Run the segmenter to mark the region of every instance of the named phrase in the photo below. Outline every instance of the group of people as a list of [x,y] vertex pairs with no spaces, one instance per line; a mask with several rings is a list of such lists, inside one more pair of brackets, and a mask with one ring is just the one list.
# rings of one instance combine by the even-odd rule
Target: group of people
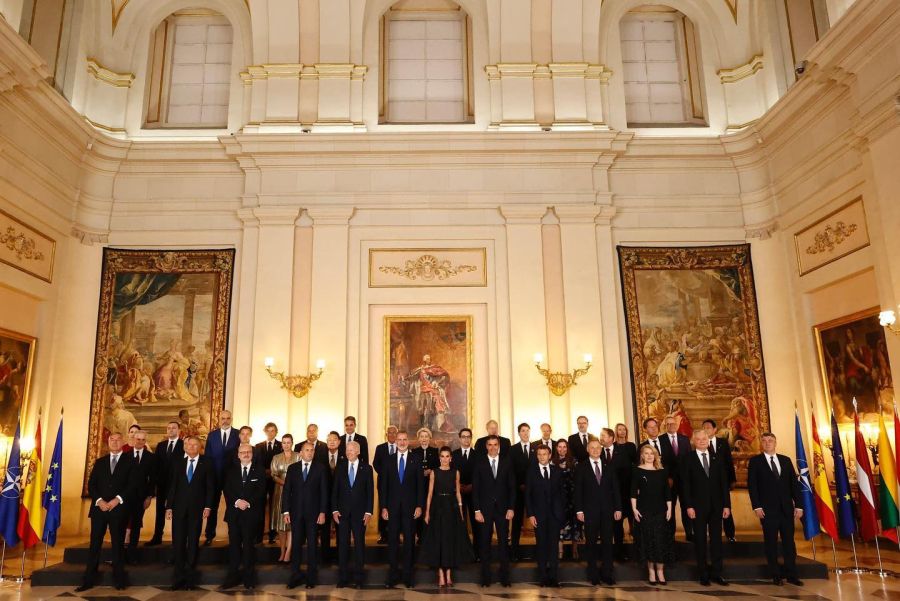
[[[415,438],[391,425],[370,459],[368,442],[351,415],[344,419],[344,434],[333,431],[321,442],[316,424],[309,424],[305,439],[296,443],[289,433],[279,438],[275,423],[265,425],[266,440],[251,446],[252,428],[233,429],[231,412],[222,410],[218,426],[202,441],[195,435],[182,436],[179,420],[168,423],[165,438],[151,451],[139,426],[132,426],[128,445],[118,431],[108,436],[109,454],[96,460],[89,478],[91,533],[90,556],[79,592],[94,586],[105,532],[110,532],[114,584],[118,590],[128,586],[125,563],[134,560],[145,511],[156,498],[156,523],[148,546],[161,545],[165,519],[172,522],[173,590],[197,588],[197,549],[215,540],[219,502],[224,495],[229,544],[229,571],[220,588],[256,587],[256,545],[279,538],[279,561],[290,564],[287,588],[317,586],[320,556],[328,555],[333,530],[337,540],[338,587],[360,587],[365,583],[366,530],[373,517],[378,521],[379,544],[387,544],[389,565],[386,587],[414,586],[414,565],[418,562],[436,569],[439,586],[453,585],[453,570],[473,560],[481,562],[481,586],[492,584],[491,559],[499,562],[498,583],[510,587],[510,561],[521,558],[520,536],[526,519],[534,531],[538,582],[543,586],[559,586],[558,568],[565,543],[571,542],[573,559],[584,557],[590,583],[614,585],[613,556],[626,560],[623,522],[629,521],[639,560],[646,562],[649,583],[666,585],[664,566],[674,561],[675,505],[680,503],[686,538],[694,543],[699,583],[727,585],[722,575],[723,521],[728,539],[735,540],[729,492],[736,479],[727,439],[716,436],[716,423],[709,419],[688,438],[667,420],[664,434],[653,417],[642,423],[647,437],[638,445],[630,441],[624,423],[591,435],[586,416],[577,417],[577,432],[555,440],[550,424],[541,424],[541,437],[533,441],[528,423],[518,425],[516,443],[500,435],[497,421],[488,421],[485,435],[473,441],[472,429],[460,429],[458,449],[432,447],[430,430],[421,428]],[[799,487],[791,459],[777,454],[774,434],[762,435],[762,453],[750,460],[748,481],[753,508],[762,525],[768,562],[775,582],[798,584],[793,537],[794,520],[800,517]],[[777,537],[782,539],[784,566],[778,564]]]

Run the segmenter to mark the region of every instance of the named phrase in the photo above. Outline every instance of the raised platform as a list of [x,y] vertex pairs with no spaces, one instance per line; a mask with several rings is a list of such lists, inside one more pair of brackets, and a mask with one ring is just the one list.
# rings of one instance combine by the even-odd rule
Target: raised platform
[[[734,543],[726,543],[724,578],[744,581],[769,579],[761,541],[741,541]],[[137,551],[137,564],[127,566],[131,585],[164,586],[170,584],[172,573],[172,548],[167,544],[155,547],[140,547]],[[75,586],[80,584],[88,553],[87,543],[66,548],[63,562],[35,571],[32,576],[32,586]],[[202,576],[202,584],[217,584],[224,580],[227,569],[227,543],[219,541],[208,547],[201,547],[198,563]],[[277,546],[261,545],[257,548],[259,580],[261,584],[278,584],[288,582],[289,565],[276,563],[279,552]],[[695,580],[697,576],[693,560],[693,547],[690,543],[676,542],[676,552],[679,562],[669,567],[666,572],[668,581]],[[387,577],[387,548],[381,545],[367,545],[367,584],[382,585]],[[798,570],[800,579],[828,579],[827,565],[798,556]],[[646,579],[646,567],[633,562],[616,563],[615,574],[618,581],[642,581]],[[585,567],[583,561],[561,561],[559,577],[562,582],[577,582],[585,580]],[[512,563],[510,579],[514,582],[534,582],[536,565],[532,559]],[[480,576],[480,564],[473,563],[454,571],[454,580],[460,583],[478,583]],[[324,585],[335,584],[337,579],[337,567],[332,563],[324,563],[320,568],[319,583]],[[432,583],[434,577],[431,570],[423,565],[417,569],[417,583]],[[98,585],[111,585],[111,568],[102,565]],[[533,546],[522,545],[522,551],[530,558],[533,554]],[[104,561],[109,559],[109,549],[105,548],[103,554]]]

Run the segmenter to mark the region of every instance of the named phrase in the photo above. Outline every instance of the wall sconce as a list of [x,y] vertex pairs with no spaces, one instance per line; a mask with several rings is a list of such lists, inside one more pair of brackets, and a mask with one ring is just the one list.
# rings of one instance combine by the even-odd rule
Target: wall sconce
[[271,377],[280,383],[281,387],[288,391],[297,398],[301,398],[307,395],[311,387],[313,382],[319,379],[323,373],[325,368],[325,361],[322,359],[317,360],[316,367],[318,371],[307,375],[285,375],[284,372],[273,372],[274,359],[271,356],[264,359],[266,370]]
[[591,367],[592,363],[592,354],[585,354],[583,358],[586,365],[584,368],[576,369],[571,373],[557,372],[549,372],[549,370],[541,367],[543,356],[541,353],[535,353],[534,358],[535,366],[539,373],[546,378],[548,387],[554,396],[561,396],[565,394],[571,386],[576,385],[577,378],[587,373]]
[[879,324],[895,334],[900,334],[900,328],[896,324],[897,319],[894,310],[884,310],[879,313]]

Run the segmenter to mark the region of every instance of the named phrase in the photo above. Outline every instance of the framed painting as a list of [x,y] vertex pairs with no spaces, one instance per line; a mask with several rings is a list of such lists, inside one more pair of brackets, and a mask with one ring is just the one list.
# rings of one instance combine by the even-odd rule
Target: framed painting
[[19,415],[26,410],[36,345],[36,339],[31,336],[0,328],[0,435],[9,438],[14,436]]
[[104,248],[84,489],[85,494],[90,469],[95,459],[107,452],[106,441],[111,432],[126,434],[130,426],[137,423],[148,433],[148,443],[154,445],[165,436],[165,425],[176,419],[182,423],[182,433],[204,437],[218,420],[224,403],[226,358],[234,258],[234,250],[129,250]]
[[813,328],[817,346],[818,358],[826,401],[833,411],[838,422],[853,423],[854,413],[852,401],[856,398],[861,422],[878,422],[879,411],[889,419],[893,412],[894,392],[884,328],[880,325],[878,316],[880,308],[875,307],[818,325]]
[[434,444],[456,446],[458,429],[470,425],[473,412],[472,316],[385,316],[384,321],[384,342],[385,424],[392,424],[409,433],[412,440],[419,428],[426,427],[432,431]]
[[680,432],[688,436],[709,417],[718,424],[717,436],[726,437],[732,447],[739,485],[745,486],[748,458],[760,452],[760,436],[770,428],[769,412],[756,300],[749,245],[704,247],[618,247],[637,426],[650,416],[662,423],[670,416],[676,420]]

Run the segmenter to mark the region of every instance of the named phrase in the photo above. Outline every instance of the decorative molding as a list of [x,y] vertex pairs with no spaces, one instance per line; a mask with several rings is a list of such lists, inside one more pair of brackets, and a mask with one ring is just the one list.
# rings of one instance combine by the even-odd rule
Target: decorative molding
[[814,243],[805,249],[805,253],[809,255],[819,254],[825,252],[832,252],[838,246],[845,242],[860,227],[855,223],[846,224],[844,221],[838,221],[833,226],[829,224],[821,231],[815,234]]
[[109,232],[97,232],[84,229],[74,225],[71,230],[71,235],[81,243],[87,246],[90,246],[94,244],[108,244],[109,240]]
[[[114,34],[120,18],[122,13],[131,0],[110,0],[111,8],[111,13],[112,31]],[[251,11],[250,7],[249,0],[244,0],[245,6],[249,12]]]
[[487,285],[487,258],[486,248],[369,248],[369,288],[424,287],[483,287]]
[[51,238],[43,234],[5,211],[0,210],[0,262],[48,282],[52,280],[52,275],[56,242]]
[[603,83],[607,82],[612,73],[605,65],[582,62],[564,62],[547,64],[529,63],[500,63],[493,65],[485,65],[484,70],[489,80],[499,80],[505,78],[530,78],[537,79],[574,78],[599,79]]
[[315,71],[315,76],[319,79],[349,79],[359,81],[364,79],[368,70],[368,66],[349,63],[345,64],[331,63],[318,63],[314,65]]
[[16,31],[5,19],[0,19],[0,93],[11,90],[17,86],[31,88],[50,78],[52,74],[44,60]]
[[254,80],[262,80],[272,78],[300,78],[304,65],[299,63],[278,63],[276,64],[269,64],[251,65],[244,71],[239,74],[244,85],[251,85]]
[[98,81],[117,87],[126,88],[130,88],[136,76],[131,73],[118,73],[111,70],[101,64],[94,58],[87,58],[87,72]]
[[329,225],[334,225],[347,226],[355,211],[355,207],[351,206],[334,206],[328,207],[324,206],[307,208],[306,213],[314,221],[314,226]]
[[358,65],[350,63],[322,63],[311,65],[306,65],[298,63],[274,63],[248,66],[240,75],[242,82],[245,86],[252,85],[253,81],[279,78],[294,79],[349,79],[355,81],[360,81],[364,79],[369,67],[365,65]]
[[379,266],[379,272],[395,274],[410,280],[416,280],[421,279],[427,281],[448,279],[463,273],[477,271],[477,266],[462,264],[455,266],[447,259],[442,260],[431,254],[425,254],[414,260],[407,260],[403,267],[391,266]]
[[720,69],[716,72],[722,84],[731,83],[735,83],[753,75],[764,67],[763,58],[762,53],[754,56],[746,63],[732,68],[726,68]]
[[827,265],[856,251],[869,246],[870,242],[867,227],[867,220],[862,197],[857,197],[794,234],[795,250],[797,257],[799,274],[802,276]]
[[772,220],[764,223],[756,224],[745,226],[745,236],[747,240],[757,239],[761,241],[770,239],[772,235],[778,229],[778,225],[776,221]]
[[542,219],[549,209],[544,205],[502,205],[499,209],[502,215],[505,219],[507,225],[513,224],[520,225],[539,225]]
[[14,226],[7,226],[6,231],[0,233],[0,245],[4,246],[15,255],[18,260],[35,261],[39,262],[45,260],[45,255],[37,249],[35,239],[26,235],[25,232],[17,230]]
[[82,115],[85,121],[94,128],[114,134],[122,134],[126,133],[126,129],[122,128],[108,126],[94,121],[84,115]]
[[734,21],[736,25],[738,20],[737,10],[737,6],[738,0],[723,0],[732,16]]

